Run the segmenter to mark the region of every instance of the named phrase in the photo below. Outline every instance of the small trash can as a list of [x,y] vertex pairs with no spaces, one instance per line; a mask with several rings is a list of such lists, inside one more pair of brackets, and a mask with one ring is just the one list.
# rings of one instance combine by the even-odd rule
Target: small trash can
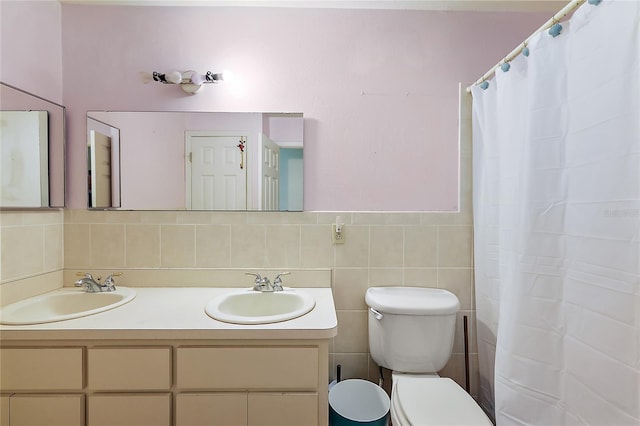
[[359,426],[363,425],[378,426],[387,426],[389,417],[390,401],[388,396],[382,388],[371,382],[359,379],[348,379],[337,383],[329,390],[329,426]]

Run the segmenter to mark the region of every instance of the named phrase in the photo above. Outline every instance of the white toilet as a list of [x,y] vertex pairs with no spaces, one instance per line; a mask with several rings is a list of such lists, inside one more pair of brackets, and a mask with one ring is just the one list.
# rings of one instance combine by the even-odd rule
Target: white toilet
[[437,373],[445,366],[451,356],[459,301],[455,295],[443,289],[408,287],[376,287],[367,289],[365,300],[369,308],[368,326],[370,354],[378,365],[392,370],[391,418],[394,426],[441,426],[445,425],[466,426],[492,426],[490,420],[469,394],[451,379],[439,377]]

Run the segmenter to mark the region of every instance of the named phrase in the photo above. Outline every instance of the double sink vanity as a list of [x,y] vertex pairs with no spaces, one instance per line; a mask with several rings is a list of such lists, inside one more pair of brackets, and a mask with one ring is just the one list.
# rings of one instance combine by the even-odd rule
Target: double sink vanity
[[40,424],[73,426],[216,425],[326,425],[328,421],[328,385],[329,343],[338,331],[331,288],[284,288],[280,291],[260,291],[257,279],[254,288],[190,287],[118,287],[113,291],[89,293],[83,289],[66,287],[3,307],[0,311],[0,383],[1,395],[0,425]]
[[[125,284],[106,291],[83,277],[79,288],[61,286],[72,282],[76,271],[58,270],[3,283],[0,295],[5,304],[19,296],[38,295],[0,307],[0,426],[39,425],[55,426],[276,425],[327,425],[328,417],[329,342],[337,334],[337,320],[331,290],[329,270],[298,270],[294,280],[303,284],[280,289],[275,278],[270,290],[260,276],[251,289],[242,270],[136,268],[128,270]],[[122,112],[87,112],[87,145],[93,147],[81,158],[90,158],[87,192],[89,208],[133,210],[216,210],[237,211],[265,210],[302,211],[303,153],[303,117],[302,113]],[[0,208],[65,207],[65,166],[80,171],[80,164],[69,164],[65,156],[65,107],[1,82],[4,118],[22,116],[16,112],[37,111],[44,113],[34,129],[49,128],[49,134],[37,139],[41,181],[31,200],[0,201]],[[191,199],[191,185],[198,184],[198,175],[185,160],[166,168],[164,159],[195,158],[205,149],[231,148],[238,188],[228,205],[207,198]],[[262,168],[274,161],[258,161],[267,148],[280,167],[280,203],[259,199]],[[137,170],[139,156],[152,150],[157,168],[151,166],[143,173],[119,173],[123,170]],[[22,170],[21,164],[2,164],[8,170]],[[131,176],[147,178],[143,182],[124,179]],[[194,178],[178,186],[185,175]],[[135,143],[152,141],[151,147]]]

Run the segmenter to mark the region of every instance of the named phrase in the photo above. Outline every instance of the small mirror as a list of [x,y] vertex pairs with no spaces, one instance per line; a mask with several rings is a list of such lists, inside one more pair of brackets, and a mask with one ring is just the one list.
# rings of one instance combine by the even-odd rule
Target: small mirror
[[0,82],[0,99],[2,99],[2,109],[0,113],[0,208],[31,208],[64,207],[64,152],[65,148],[64,135],[64,107],[32,94]]
[[89,208],[117,208],[129,210],[230,210],[303,211],[303,115],[299,113],[167,112],[130,112],[92,111],[87,114],[88,173],[87,177]]
[[3,159],[0,182],[0,204],[4,207],[49,207],[48,176],[48,120],[47,111],[0,111],[0,154]]

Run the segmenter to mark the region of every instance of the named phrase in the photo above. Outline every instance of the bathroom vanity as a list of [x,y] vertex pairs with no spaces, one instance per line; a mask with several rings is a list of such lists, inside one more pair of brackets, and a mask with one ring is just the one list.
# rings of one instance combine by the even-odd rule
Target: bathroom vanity
[[91,316],[48,324],[0,327],[0,383],[1,395],[0,425],[40,424],[74,426],[127,425],[135,426],[278,425],[326,425],[328,421],[328,364],[329,342],[337,333],[337,324],[331,288],[305,288],[316,300],[315,309],[299,318],[272,324],[240,325],[221,322],[208,317],[203,310],[206,301],[228,290],[221,288],[136,288],[137,295],[134,300],[116,309]]

